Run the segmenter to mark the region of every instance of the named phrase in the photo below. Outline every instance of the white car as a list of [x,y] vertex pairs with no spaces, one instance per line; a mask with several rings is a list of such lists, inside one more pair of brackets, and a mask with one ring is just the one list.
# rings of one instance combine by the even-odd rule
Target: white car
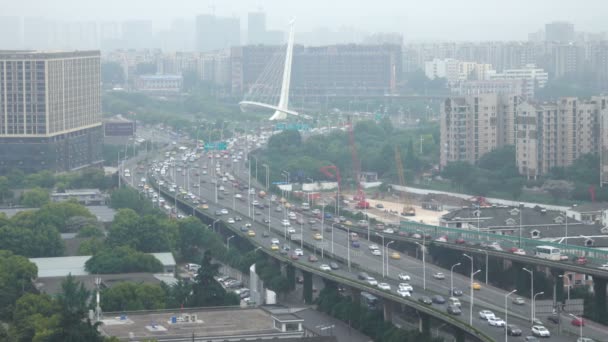
[[271,240],[271,244],[275,244],[278,245],[280,243],[278,239],[276,238],[272,238]]
[[383,255],[382,254],[380,250],[379,249],[376,249],[372,250],[372,255],[379,256]]
[[537,325],[536,325],[531,328],[532,335],[539,337],[550,337],[550,331],[543,326]]
[[298,256],[303,256],[304,254],[302,249],[298,248],[294,250],[294,254]]
[[389,228],[387,228],[383,230],[383,233],[388,234],[393,234],[395,233],[393,229]]
[[495,314],[491,311],[489,310],[483,310],[479,312],[479,317],[482,319],[487,320],[491,318],[495,318]]
[[413,286],[408,283],[400,283],[398,287],[400,288],[398,289],[409,292],[413,292]]
[[281,225],[285,227],[290,226],[290,222],[289,221],[284,219],[283,221],[282,219]]
[[604,264],[600,266],[597,268],[604,270],[608,270],[608,264]]
[[378,283],[377,287],[382,290],[386,290],[389,291],[391,290],[391,286],[387,283]]
[[500,327],[504,327],[505,325],[505,321],[500,318],[496,317],[490,317],[487,321],[490,326]]
[[433,274],[433,278],[440,280],[441,280],[445,279],[445,275],[441,272],[436,272],[438,273]]
[[397,294],[400,295],[400,296],[405,298],[406,297],[411,297],[411,292],[404,290],[400,288],[400,289],[397,290]]
[[288,234],[295,234],[296,232],[297,231],[293,228],[288,228],[287,231]]
[[371,250],[377,250],[379,249],[378,245],[374,244],[370,244],[368,248]]
[[229,218],[227,222],[230,224],[236,223],[235,222],[234,218]]
[[226,209],[221,209],[221,213],[225,215],[226,214],[228,214],[228,210]]
[[526,251],[520,248],[518,248],[513,251],[513,254],[520,255],[524,255],[524,256],[526,255]]
[[369,285],[376,286],[378,283],[376,279],[372,277],[368,277],[366,280],[366,281]]
[[404,273],[400,273],[398,276],[399,280],[405,281],[409,281],[411,280],[410,276]]
[[321,264],[320,267],[321,270],[324,271],[331,271],[331,267],[329,265],[325,264]]

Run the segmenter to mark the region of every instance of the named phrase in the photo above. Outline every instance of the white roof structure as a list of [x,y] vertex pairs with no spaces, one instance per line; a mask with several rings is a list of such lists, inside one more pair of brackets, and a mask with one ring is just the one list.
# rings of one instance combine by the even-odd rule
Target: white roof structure
[[91,256],[71,256],[67,257],[59,257],[37,258],[30,258],[29,260],[38,266],[38,278],[59,277],[64,277],[69,275],[76,276],[88,275],[89,274],[85,269],[85,264],[87,260],[91,258]]

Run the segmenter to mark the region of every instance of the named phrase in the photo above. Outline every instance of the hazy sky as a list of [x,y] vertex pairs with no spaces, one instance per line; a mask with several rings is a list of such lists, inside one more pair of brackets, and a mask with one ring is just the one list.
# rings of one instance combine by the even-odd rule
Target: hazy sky
[[297,16],[297,31],[306,31],[322,26],[334,29],[341,27],[353,27],[363,31],[394,31],[403,33],[406,40],[436,39],[447,40],[527,40],[527,34],[543,27],[544,23],[556,20],[565,20],[574,23],[576,30],[593,32],[608,31],[608,23],[604,14],[608,13],[608,0],[407,0],[171,0],[0,0],[1,15],[42,16],[55,19],[74,20],[119,21],[133,19],[151,19],[157,28],[167,27],[173,18],[187,18],[199,13],[209,13],[214,5],[216,14],[241,17],[244,28],[246,12],[261,8],[267,12],[269,28],[284,29],[291,16]]

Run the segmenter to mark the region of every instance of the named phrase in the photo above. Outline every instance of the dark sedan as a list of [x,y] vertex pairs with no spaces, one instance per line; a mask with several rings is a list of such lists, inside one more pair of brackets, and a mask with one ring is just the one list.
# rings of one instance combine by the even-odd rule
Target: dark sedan
[[432,299],[433,303],[440,304],[444,304],[446,302],[445,298],[439,295],[435,295],[431,297],[433,298]]
[[512,324],[508,324],[506,328],[507,330],[507,334],[510,336],[521,336],[522,334],[522,330],[517,326]]
[[418,299],[419,303],[420,302],[427,305],[432,305],[433,301],[430,297],[426,296],[423,296]]

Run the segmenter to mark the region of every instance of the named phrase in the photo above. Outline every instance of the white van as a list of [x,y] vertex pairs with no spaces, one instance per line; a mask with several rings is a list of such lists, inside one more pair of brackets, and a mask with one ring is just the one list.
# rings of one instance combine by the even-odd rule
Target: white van
[[458,298],[454,297],[450,297],[448,300],[448,306],[456,306],[460,307],[461,305],[461,303]]

